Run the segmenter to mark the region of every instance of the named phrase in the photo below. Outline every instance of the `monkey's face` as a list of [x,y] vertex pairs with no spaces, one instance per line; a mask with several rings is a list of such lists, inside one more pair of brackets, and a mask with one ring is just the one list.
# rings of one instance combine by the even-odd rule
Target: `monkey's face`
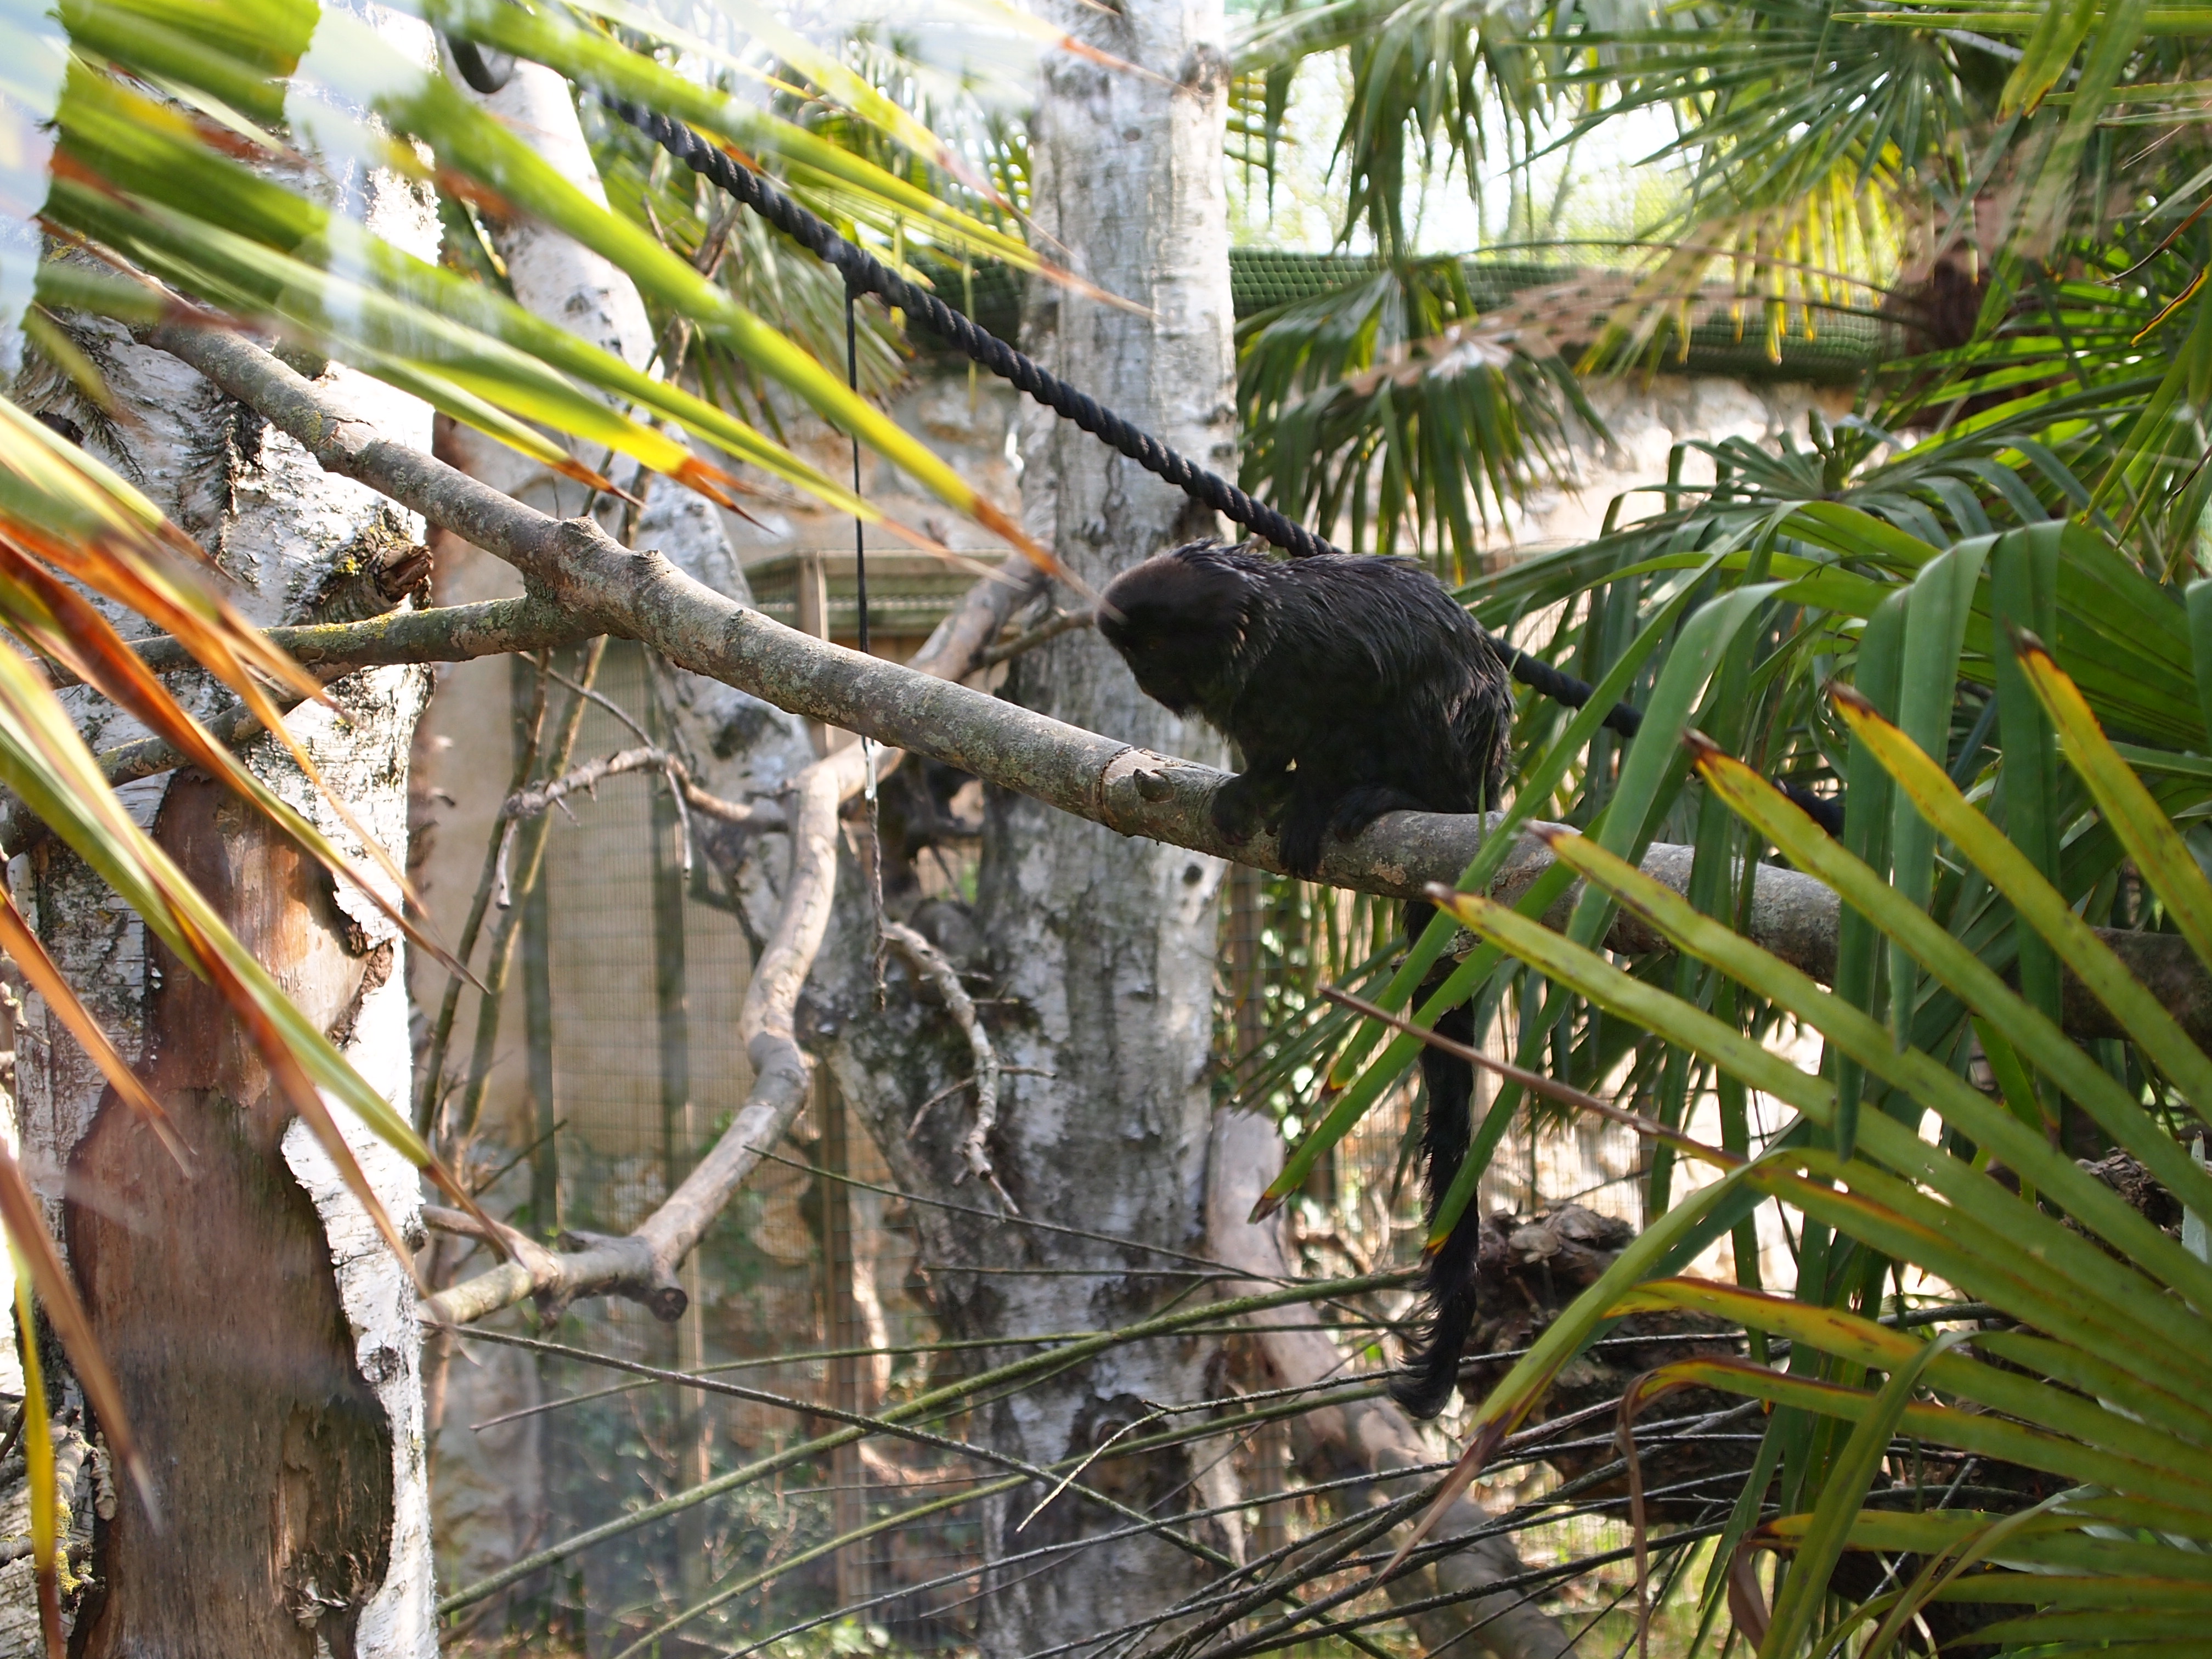
[[1244,582],[1235,571],[1191,562],[1185,549],[1156,556],[1118,575],[1106,590],[1096,619],[1100,634],[1123,656],[1143,692],[1176,714],[1205,713],[1207,696],[1233,678],[1236,653],[1244,637]]
[[1199,698],[1188,654],[1179,637],[1180,630],[1112,627],[1102,619],[1101,630],[1127,662],[1139,687],[1147,696],[1180,716],[1192,711]]

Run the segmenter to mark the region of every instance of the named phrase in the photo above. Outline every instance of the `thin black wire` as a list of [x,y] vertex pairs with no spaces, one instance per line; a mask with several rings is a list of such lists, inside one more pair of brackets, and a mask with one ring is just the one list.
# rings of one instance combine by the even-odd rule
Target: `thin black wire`
[[[862,518],[856,513],[854,516],[858,647],[863,655],[870,654],[870,612],[865,560],[865,533]],[[858,394],[856,306],[858,295],[848,281],[846,291],[845,325],[849,389]],[[853,489],[856,499],[861,495],[862,471],[861,447],[856,433],[851,439]]]
[[[923,288],[903,278],[683,122],[602,90],[599,99],[613,114],[652,138],[671,155],[725,191],[840,272],[847,288],[848,349],[853,337],[852,305],[860,294],[872,294],[952,343],[975,362],[1193,498],[1297,557],[1342,551],[1326,539],[1182,454],[1056,376]],[[1579,708],[1589,702],[1594,688],[1495,635],[1486,635],[1513,677],[1553,701]],[[1642,712],[1617,703],[1604,723],[1623,736],[1633,736],[1642,725]]]
[[[864,735],[860,738],[863,750],[867,834],[867,878],[876,942],[872,962],[873,975],[879,1003],[884,997],[888,946],[883,881],[880,811],[873,741]],[[871,654],[870,609],[866,568],[864,521],[857,510],[854,516],[858,649],[863,656]],[[848,277],[845,294],[845,325],[849,390],[859,395],[856,310],[858,293]],[[857,432],[851,436],[853,494],[857,502],[862,489],[862,452]],[[826,601],[823,623],[825,637],[829,630]]]

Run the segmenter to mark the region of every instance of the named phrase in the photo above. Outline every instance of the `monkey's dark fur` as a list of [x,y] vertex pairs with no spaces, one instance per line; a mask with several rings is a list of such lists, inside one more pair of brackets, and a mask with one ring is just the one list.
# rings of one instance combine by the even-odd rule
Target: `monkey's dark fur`
[[1234,842],[1264,827],[1277,830],[1284,866],[1306,878],[1317,874],[1327,832],[1348,838],[1389,811],[1475,811],[1496,802],[1512,707],[1508,675],[1480,630],[1431,575],[1411,561],[1337,554],[1280,560],[1200,541],[1176,548],[1119,574],[1105,591],[1097,627],[1129,664],[1142,690],[1176,713],[1200,716],[1238,745],[1245,769],[1216,794],[1212,811],[1217,827]]
[[[1513,702],[1506,669],[1480,629],[1429,573],[1410,560],[1333,554],[1282,560],[1200,541],[1164,552],[1118,575],[1105,591],[1097,626],[1129,664],[1143,691],[1174,712],[1202,719],[1237,744],[1246,769],[1218,791],[1211,807],[1216,826],[1234,842],[1264,827],[1276,830],[1284,866],[1305,878],[1317,875],[1327,834],[1349,838],[1389,811],[1475,812],[1496,806],[1504,773]],[[1429,1327],[1392,1393],[1413,1414],[1432,1418],[1449,1401],[1465,1339],[1475,1316],[1474,1260],[1480,1231],[1470,1212],[1428,1265]],[[1431,1216],[1458,1172],[1471,1133],[1472,1069],[1465,1062],[1425,1048],[1424,1180]],[[1439,1034],[1469,1042],[1472,1017],[1463,1006],[1437,1020]],[[1409,903],[1405,920],[1409,939],[1426,926],[1431,907]]]

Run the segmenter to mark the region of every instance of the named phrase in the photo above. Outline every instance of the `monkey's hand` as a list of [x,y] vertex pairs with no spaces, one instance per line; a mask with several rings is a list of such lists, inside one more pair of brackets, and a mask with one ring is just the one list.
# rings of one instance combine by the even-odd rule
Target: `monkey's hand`
[[1216,830],[1232,845],[1242,845],[1261,829],[1272,827],[1279,817],[1290,791],[1290,778],[1281,771],[1253,769],[1231,778],[1216,790],[1210,804],[1210,814]]
[[1279,857],[1287,872],[1305,879],[1315,879],[1318,875],[1325,837],[1330,823],[1330,802],[1312,789],[1294,787],[1276,825]]

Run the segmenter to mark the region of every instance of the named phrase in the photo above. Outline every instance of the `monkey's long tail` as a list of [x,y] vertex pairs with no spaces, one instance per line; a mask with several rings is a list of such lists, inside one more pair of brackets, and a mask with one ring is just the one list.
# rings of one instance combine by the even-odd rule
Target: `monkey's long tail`
[[[1432,1419],[1446,1408],[1455,1386],[1460,1359],[1479,1311],[1476,1276],[1481,1230],[1478,1206],[1470,1204],[1442,1246],[1427,1261],[1423,1281],[1426,1310],[1420,1339],[1407,1350],[1401,1371],[1389,1384],[1392,1399],[1417,1419]],[[1462,1168],[1471,1138],[1474,1071],[1466,1061],[1427,1046],[1421,1060],[1425,1097],[1423,1141],[1425,1212],[1431,1221]],[[1438,1035],[1467,1045],[1474,1042],[1474,1012],[1464,1003],[1440,1016],[1433,1027]],[[1408,939],[1417,938],[1431,914],[1427,905],[1408,904],[1405,921]]]

